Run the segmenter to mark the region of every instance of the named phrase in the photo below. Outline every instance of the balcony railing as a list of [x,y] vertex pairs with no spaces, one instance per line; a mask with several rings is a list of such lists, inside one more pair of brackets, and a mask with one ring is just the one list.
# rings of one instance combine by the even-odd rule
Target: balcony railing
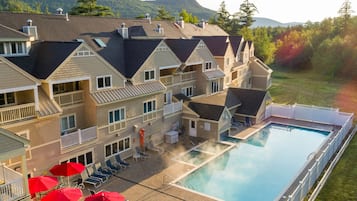
[[30,103],[26,104],[23,104],[19,105],[0,108],[0,123],[5,123],[18,120],[21,120],[34,117],[36,116],[35,107],[35,103]]
[[147,113],[143,115],[143,121],[146,122],[147,121],[156,119],[157,114],[155,110],[154,112]]
[[196,72],[194,71],[190,71],[192,72],[188,72],[182,73],[181,78],[182,81],[187,81],[194,80],[196,77]]
[[0,200],[13,201],[18,200],[26,196],[23,184],[23,179],[21,174],[11,169],[4,166],[0,166]]
[[54,98],[57,103],[61,106],[65,106],[79,103],[83,102],[84,98],[84,94],[83,90],[78,90],[80,91],[75,91],[63,93],[58,94],[54,95]]
[[168,115],[182,110],[182,100],[179,102],[173,103],[165,105],[164,106],[164,115]]
[[92,127],[84,129],[78,129],[77,131],[63,135],[62,137],[61,135],[61,147],[63,148],[67,148],[75,145],[79,145],[89,141],[97,138],[97,127],[95,126]]
[[109,131],[110,133],[121,130],[125,128],[126,128],[126,121],[121,121],[119,122],[110,124],[109,127]]
[[160,80],[165,86],[169,86],[173,84],[173,76],[171,75],[167,75],[169,76],[162,76],[161,75]]

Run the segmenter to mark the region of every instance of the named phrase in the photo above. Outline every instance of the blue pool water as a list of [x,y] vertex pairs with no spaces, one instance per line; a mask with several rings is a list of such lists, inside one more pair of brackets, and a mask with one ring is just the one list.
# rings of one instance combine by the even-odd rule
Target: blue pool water
[[275,124],[269,124],[245,141],[239,141],[231,138],[227,138],[228,141],[237,143],[237,146],[231,149],[207,164],[189,174],[175,183],[189,189],[208,195],[227,201],[271,201],[281,194],[295,178],[308,161],[311,153],[316,152],[322,144],[327,138],[329,132],[325,131],[320,131],[298,127]]

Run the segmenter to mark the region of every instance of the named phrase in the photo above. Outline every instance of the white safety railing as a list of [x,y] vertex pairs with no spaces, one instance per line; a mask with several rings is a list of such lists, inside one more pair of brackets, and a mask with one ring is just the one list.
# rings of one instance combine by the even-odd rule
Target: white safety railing
[[62,136],[61,137],[61,147],[64,148],[71,147],[69,146],[79,145],[88,141],[93,140],[97,138],[97,127],[95,126],[92,127],[84,129],[79,129],[74,132],[66,134]]
[[179,102],[172,103],[170,104],[164,105],[163,110],[164,110],[163,114],[166,115],[168,115],[182,110],[182,104],[183,104],[182,100]]
[[21,120],[34,117],[36,116],[35,105],[35,103],[26,103],[28,104],[24,104],[6,107],[0,108],[0,123],[5,123],[13,121]]
[[84,101],[84,91],[82,90],[78,90],[80,91],[75,91],[63,93],[58,94],[54,95],[54,98],[57,103],[61,106],[73,105],[74,104],[80,103]]
[[291,184],[276,200],[297,201],[303,200],[323,171],[327,164],[338,150],[342,143],[348,134],[352,127],[353,121],[353,114],[345,113],[341,112],[337,109],[331,108],[327,108],[294,104],[296,105],[282,105],[272,104],[267,107],[265,115],[266,118],[273,117],[280,117],[311,122],[341,126],[341,128],[336,134],[331,136],[322,147],[322,151],[316,153],[315,157],[301,172],[297,180],[293,181]]
[[0,200],[13,201],[17,200],[25,196],[25,192],[23,184],[23,179],[21,174],[5,166],[0,166]]

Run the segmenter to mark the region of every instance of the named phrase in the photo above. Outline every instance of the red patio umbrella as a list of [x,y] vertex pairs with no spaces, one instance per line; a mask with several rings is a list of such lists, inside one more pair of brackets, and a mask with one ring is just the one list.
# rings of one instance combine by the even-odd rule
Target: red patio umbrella
[[126,200],[125,197],[117,192],[112,192],[102,191],[95,194],[85,198],[85,201],[124,201]]
[[67,176],[68,178],[68,186],[69,184],[69,176],[75,175],[76,174],[80,174],[83,170],[84,172],[85,167],[83,164],[79,163],[69,162],[70,163],[65,163],[53,166],[50,170],[51,173],[56,176]]
[[82,191],[78,188],[63,188],[56,190],[52,191],[42,198],[41,201],[77,201],[83,196]]
[[58,181],[56,177],[48,176],[37,176],[39,177],[34,177],[29,179],[28,182],[30,194],[35,194],[42,191],[45,191],[49,190],[58,185]]

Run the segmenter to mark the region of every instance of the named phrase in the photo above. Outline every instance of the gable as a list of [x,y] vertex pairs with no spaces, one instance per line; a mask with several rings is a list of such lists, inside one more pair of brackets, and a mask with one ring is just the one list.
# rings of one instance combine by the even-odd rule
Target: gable
[[[210,61],[212,62],[212,66],[214,66],[214,68],[217,66],[216,61],[213,56],[212,54],[206,45],[198,45],[193,51],[189,58],[187,59],[187,63],[185,64],[197,64],[201,63],[201,64],[206,61]],[[200,43],[202,43],[204,44],[202,40]]]
[[15,88],[31,86],[34,87],[40,82],[36,80],[36,79],[32,77],[15,65],[8,61],[4,58],[0,57],[0,90],[11,89]]

